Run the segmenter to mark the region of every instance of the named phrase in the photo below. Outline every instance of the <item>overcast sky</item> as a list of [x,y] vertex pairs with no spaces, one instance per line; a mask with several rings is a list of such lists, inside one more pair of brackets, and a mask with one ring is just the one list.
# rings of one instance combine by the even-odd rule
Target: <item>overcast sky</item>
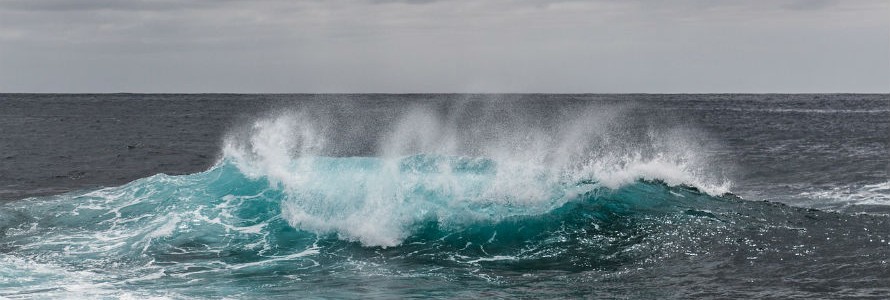
[[0,92],[591,92],[595,93],[632,92],[662,93],[694,92],[890,92],[890,0],[775,0],[753,1],[719,0],[602,0],[582,1],[560,0],[313,0],[295,1],[273,0],[0,0]]

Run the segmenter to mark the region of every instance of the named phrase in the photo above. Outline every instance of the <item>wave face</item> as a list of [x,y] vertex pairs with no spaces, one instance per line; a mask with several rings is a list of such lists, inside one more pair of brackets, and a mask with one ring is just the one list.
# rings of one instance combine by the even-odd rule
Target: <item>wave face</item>
[[469,126],[476,131],[459,132],[459,125],[440,120],[437,113],[427,108],[412,108],[394,124],[392,129],[380,137],[375,157],[323,157],[329,144],[318,121],[303,113],[286,113],[260,120],[227,138],[224,148],[225,164],[230,163],[251,180],[263,179],[283,193],[282,216],[293,227],[319,234],[335,234],[344,240],[357,241],[366,246],[396,247],[409,237],[417,224],[432,220],[445,228],[480,222],[497,222],[510,217],[544,214],[598,187],[615,189],[640,179],[663,181],[671,185],[683,184],[702,188],[713,194],[725,193],[728,183],[712,184],[699,178],[703,171],[697,150],[688,146],[681,132],[648,132],[637,141],[625,140],[608,121],[597,117],[600,113],[591,112],[573,120],[563,121],[545,128],[524,125],[484,124]]
[[[265,117],[232,131],[224,143],[221,160],[205,172],[176,176],[158,174],[118,187],[10,202],[0,208],[0,297],[161,297],[176,298],[325,296],[330,297],[480,296],[498,286],[499,296],[589,295],[593,290],[608,294],[610,277],[628,281],[621,285],[650,282],[644,269],[670,274],[672,268],[658,269],[662,265],[702,267],[704,272],[731,256],[779,260],[812,253],[807,243],[824,239],[829,224],[816,222],[825,215],[771,204],[749,203],[727,194],[728,183],[710,164],[695,131],[675,128],[649,128],[637,132],[622,126],[620,109],[578,110],[553,123],[471,122],[421,106],[409,110],[378,135],[373,156],[337,156],[351,141],[335,138],[334,125],[311,113],[290,111]],[[868,234],[846,234],[843,238],[875,240],[870,258],[885,259],[887,243],[874,238],[884,233],[879,229]],[[884,219],[865,221],[857,219],[844,221],[885,229]],[[665,291],[650,283],[642,296],[664,295]],[[474,121],[511,116],[507,112]]]
[[26,296],[32,293],[52,297],[75,291],[91,296],[145,295],[157,284],[189,290],[178,296],[224,295],[230,281],[250,286],[252,280],[266,280],[283,285],[325,274],[365,276],[407,271],[386,269],[390,263],[415,265],[407,269],[415,276],[435,274],[437,269],[453,268],[447,276],[484,276],[471,271],[488,262],[531,271],[539,267],[551,270],[576,271],[620,265],[645,255],[646,236],[644,220],[626,217],[645,212],[657,217],[687,212],[676,205],[694,207],[696,202],[722,201],[690,188],[672,188],[662,183],[639,181],[614,190],[594,182],[550,183],[539,177],[536,186],[497,188],[497,166],[492,160],[419,155],[399,159],[395,169],[388,169],[387,162],[377,158],[306,158],[293,161],[313,175],[298,185],[282,187],[265,177],[250,177],[228,158],[204,173],[179,176],[157,175],[114,188],[18,202],[3,208],[0,226],[4,233],[0,270],[8,279],[0,283],[7,296]]

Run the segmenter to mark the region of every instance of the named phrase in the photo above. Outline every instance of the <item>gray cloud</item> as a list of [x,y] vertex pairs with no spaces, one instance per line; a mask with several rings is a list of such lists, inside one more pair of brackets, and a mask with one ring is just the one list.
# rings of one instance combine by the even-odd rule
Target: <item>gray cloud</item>
[[77,11],[112,10],[125,11],[143,11],[166,10],[210,7],[224,1],[196,0],[188,1],[164,0],[136,0],[132,1],[112,0],[79,0],[75,1],[61,0],[5,0],[0,2],[0,7],[7,10],[34,11],[43,12],[62,11],[60,12]]
[[795,1],[792,1],[783,6],[783,7],[794,10],[809,10],[824,9],[838,4],[838,1],[834,0],[799,0]]
[[773,1],[701,0],[656,1],[488,0],[404,0],[260,1],[162,0],[122,1],[100,0],[0,0],[0,91],[115,92],[647,92],[775,92],[888,91],[890,84],[890,3],[879,0],[848,1],[796,0]]

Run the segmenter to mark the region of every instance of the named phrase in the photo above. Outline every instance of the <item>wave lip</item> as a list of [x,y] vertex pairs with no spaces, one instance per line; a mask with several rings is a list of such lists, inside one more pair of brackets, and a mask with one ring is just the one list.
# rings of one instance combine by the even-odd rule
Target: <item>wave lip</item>
[[641,179],[695,187],[717,196],[728,192],[729,182],[711,174],[703,146],[692,141],[697,132],[684,129],[656,128],[632,130],[620,125],[619,113],[588,110],[556,119],[550,125],[510,124],[489,121],[503,118],[475,118],[461,121],[460,114],[443,117],[438,113],[422,106],[410,109],[377,138],[377,155],[365,157],[338,157],[325,154],[344,142],[331,139],[332,125],[305,112],[287,112],[259,119],[249,126],[233,132],[226,140],[223,153],[224,161],[237,167],[242,174],[254,180],[267,180],[271,186],[282,191],[282,217],[295,228],[319,234],[335,234],[344,240],[360,242],[367,246],[397,246],[409,236],[417,224],[433,219],[444,227],[459,226],[476,222],[494,222],[518,215],[540,215],[557,208],[593,187],[617,189]]

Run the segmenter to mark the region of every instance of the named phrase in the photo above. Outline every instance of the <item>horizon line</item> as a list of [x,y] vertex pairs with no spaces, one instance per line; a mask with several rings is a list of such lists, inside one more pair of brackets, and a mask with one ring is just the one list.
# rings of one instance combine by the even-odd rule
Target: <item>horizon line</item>
[[843,94],[852,95],[890,95],[890,91],[883,92],[0,92],[0,95],[94,95],[728,95],[732,94],[765,95],[839,95]]

